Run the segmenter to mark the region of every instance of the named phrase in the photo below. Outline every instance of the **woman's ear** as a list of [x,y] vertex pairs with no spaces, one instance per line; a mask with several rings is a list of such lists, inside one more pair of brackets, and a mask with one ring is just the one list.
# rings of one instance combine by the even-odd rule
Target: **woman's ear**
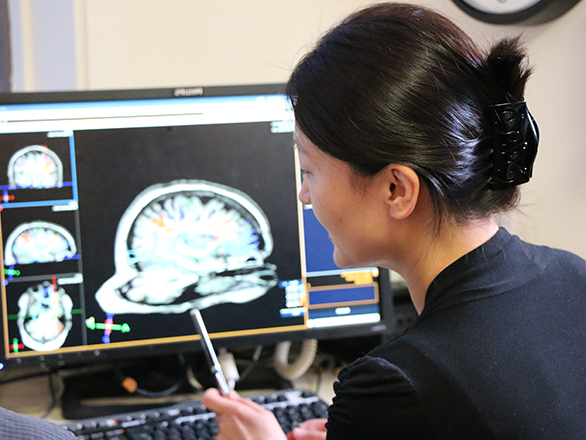
[[385,171],[386,187],[387,187],[386,200],[389,210],[389,214],[394,218],[398,220],[407,218],[414,210],[417,204],[420,193],[420,179],[416,172],[408,166],[396,164],[391,164],[386,167]]

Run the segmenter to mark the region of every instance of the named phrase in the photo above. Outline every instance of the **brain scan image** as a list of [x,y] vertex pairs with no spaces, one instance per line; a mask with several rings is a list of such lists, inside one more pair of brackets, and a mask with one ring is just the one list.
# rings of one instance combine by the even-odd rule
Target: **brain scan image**
[[61,161],[58,156],[45,145],[30,145],[16,152],[10,159],[7,170],[9,185],[15,188],[28,188],[37,189],[61,187],[63,183],[63,166]]
[[55,262],[62,261],[73,257],[77,252],[74,238],[68,230],[57,224],[40,220],[19,225],[7,238],[4,260],[4,264],[7,266],[18,264],[25,264]]
[[259,206],[245,193],[227,186],[200,180],[182,180],[151,186],[138,195],[124,213],[118,225],[115,242],[115,258],[116,273],[100,287],[95,296],[100,306],[106,313],[179,313],[196,308],[201,309],[226,302],[243,303],[251,301],[263,295],[277,283],[276,266],[264,261],[273,250],[273,241],[268,220]]
[[64,289],[46,281],[36,286],[28,288],[20,297],[18,301],[19,309],[17,323],[23,344],[30,349],[37,351],[51,351],[60,348],[64,343],[72,326],[72,300]]

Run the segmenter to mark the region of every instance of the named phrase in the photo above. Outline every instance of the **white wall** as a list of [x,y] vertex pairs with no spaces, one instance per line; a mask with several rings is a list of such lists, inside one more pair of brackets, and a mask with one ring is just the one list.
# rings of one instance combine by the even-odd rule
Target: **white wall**
[[[291,68],[322,32],[352,10],[373,2],[353,0],[102,0],[10,0],[15,50],[15,91],[34,91],[68,89],[104,89],[236,84],[286,81]],[[499,26],[484,24],[466,16],[449,0],[413,0],[446,13],[480,41],[487,42],[501,35],[524,33],[535,72],[527,91],[527,99],[541,129],[542,138],[533,181],[525,186],[523,209],[505,222],[512,230],[528,240],[570,250],[586,258],[586,235],[583,231],[583,223],[586,218],[586,87],[583,83],[586,70],[586,0],[582,1],[567,14],[552,23],[529,27]]]

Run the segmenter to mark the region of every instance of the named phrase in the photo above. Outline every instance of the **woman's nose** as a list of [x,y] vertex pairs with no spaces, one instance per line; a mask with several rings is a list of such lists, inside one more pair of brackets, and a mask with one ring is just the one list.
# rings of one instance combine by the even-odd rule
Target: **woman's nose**
[[303,179],[301,189],[298,196],[299,199],[302,204],[307,205],[311,204],[311,200],[308,185],[305,179]]

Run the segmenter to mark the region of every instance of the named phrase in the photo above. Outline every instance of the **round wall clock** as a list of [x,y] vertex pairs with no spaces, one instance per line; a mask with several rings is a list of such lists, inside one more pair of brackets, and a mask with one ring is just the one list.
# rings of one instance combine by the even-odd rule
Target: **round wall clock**
[[518,23],[531,24],[540,24],[550,21],[559,17],[572,8],[580,0],[453,0],[455,4],[469,15],[477,19],[488,23],[497,24],[514,24]]

